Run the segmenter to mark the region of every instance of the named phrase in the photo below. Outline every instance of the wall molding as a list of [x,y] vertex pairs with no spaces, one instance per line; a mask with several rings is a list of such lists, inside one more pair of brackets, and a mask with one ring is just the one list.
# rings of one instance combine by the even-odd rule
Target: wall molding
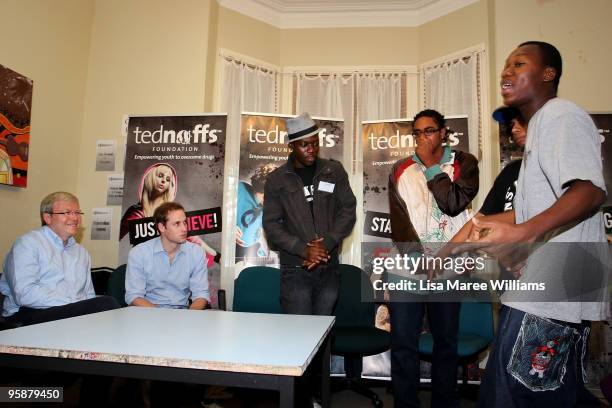
[[217,0],[221,6],[251,17],[280,29],[315,28],[368,27],[416,27],[436,19],[474,3],[479,0],[390,0],[379,2],[361,0],[357,1],[337,3],[330,1],[325,2],[305,1],[298,3],[293,1],[288,3],[281,0]]

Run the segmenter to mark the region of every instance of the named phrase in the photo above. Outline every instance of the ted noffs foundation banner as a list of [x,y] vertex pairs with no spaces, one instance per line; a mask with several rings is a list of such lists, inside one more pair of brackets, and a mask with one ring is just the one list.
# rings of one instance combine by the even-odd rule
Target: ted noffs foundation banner
[[[399,120],[395,120],[362,122],[361,128],[363,152],[363,198],[364,220],[362,240],[362,268],[369,273],[373,272],[371,263],[373,258],[382,256],[389,251],[391,240],[391,228],[389,212],[388,189],[389,173],[397,160],[413,155],[416,147],[415,138],[412,133],[413,129],[413,119]],[[448,135],[448,143],[452,149],[469,152],[468,116],[449,116],[445,118],[447,126],[451,131]],[[390,377],[390,352],[363,358],[363,375],[378,377]],[[389,313],[386,306],[379,306],[376,315],[376,327],[389,331],[390,327]],[[428,366],[423,366],[421,376],[427,379],[430,375]]]
[[[601,148],[603,163],[603,171],[607,192],[607,197],[601,209],[603,213],[604,225],[605,230],[608,237],[608,242],[612,242],[612,135],[611,131],[612,127],[612,113],[608,112],[604,113],[590,113],[591,116],[599,132],[602,144]],[[587,377],[591,382],[598,383],[610,372],[607,364],[603,364],[612,353],[612,321],[609,317],[605,325],[599,325],[591,328],[591,337],[596,338],[599,336],[608,339],[605,344],[595,344],[590,348],[587,358]],[[610,308],[611,312],[608,316],[612,315],[612,302]]]
[[604,217],[604,223],[606,232],[609,241],[612,240],[612,136],[611,132],[612,126],[612,113],[592,113],[590,114],[601,136],[602,146],[603,172],[608,194],[605,202],[602,206],[601,212],[602,210]]
[[[601,148],[603,163],[603,172],[608,194],[606,200],[601,209],[604,215],[604,222],[606,233],[611,241],[612,239],[612,136],[611,132],[612,126],[612,113],[589,113],[598,129],[601,139],[602,144]],[[499,133],[500,131],[500,157],[502,168],[511,160],[522,158],[523,153],[521,149],[511,142],[510,135],[511,128],[500,124]]]
[[[263,265],[278,266],[278,254],[269,248],[262,225],[263,214],[264,186],[266,178],[272,171],[286,163],[290,150],[288,146],[285,120],[293,116],[263,114],[259,113],[243,113],[241,118],[240,157],[235,234],[236,240],[236,263],[242,266]],[[320,144],[319,157],[343,162],[344,121],[336,119],[319,118],[313,117],[319,129],[319,140]],[[243,268],[237,267],[236,274]]]
[[120,245],[119,264],[127,263],[128,251],[133,246],[159,236],[151,216],[159,205],[169,201],[176,201],[183,205],[186,211],[189,231],[188,240],[201,246],[208,266],[211,299],[213,306],[217,303],[217,292],[220,282],[220,270],[219,265],[221,242],[223,179],[227,116],[223,114],[203,114],[199,115],[145,116],[130,116],[128,124],[123,196],[120,229]]

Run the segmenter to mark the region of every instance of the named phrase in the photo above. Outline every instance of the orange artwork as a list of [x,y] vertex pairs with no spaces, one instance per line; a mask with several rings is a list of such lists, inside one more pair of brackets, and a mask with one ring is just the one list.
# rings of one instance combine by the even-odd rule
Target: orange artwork
[[30,79],[0,64],[0,184],[6,184],[25,188],[27,184],[28,163],[30,136],[30,125],[33,83]]

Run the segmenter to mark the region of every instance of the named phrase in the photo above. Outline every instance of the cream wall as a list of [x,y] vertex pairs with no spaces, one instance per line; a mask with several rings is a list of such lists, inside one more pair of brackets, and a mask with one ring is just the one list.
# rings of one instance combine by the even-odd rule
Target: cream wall
[[329,65],[333,66],[362,65],[415,65],[478,44],[488,42],[488,29],[487,0],[481,1],[419,27],[320,28],[304,29],[279,29],[223,7],[219,7],[218,30],[218,46],[224,48],[281,66],[290,66]]
[[[93,23],[89,63],[90,68],[86,83],[82,136],[79,151],[77,191],[81,199],[81,206],[87,214],[83,220],[86,228],[82,243],[90,250],[93,266],[115,266],[118,258],[118,226],[121,215],[119,206],[113,206],[113,221],[110,241],[90,241],[91,208],[105,206],[107,175],[122,172],[125,139],[121,134],[121,122],[124,114],[196,113],[204,110],[204,92],[208,39],[209,1],[195,0],[97,0],[95,4],[95,18]],[[117,172],[95,172],[95,147],[97,139],[116,139],[118,145]]]
[[[588,110],[603,110],[612,111],[612,87],[609,75],[612,64],[612,54],[609,43],[612,38],[612,26],[609,21],[612,14],[612,2],[608,0],[590,0],[586,3],[572,0],[551,0],[547,1],[529,0],[515,0],[511,2],[503,0],[496,0],[495,5],[496,48],[498,52],[494,59],[496,77],[499,78],[506,57],[519,43],[529,40],[537,40],[550,42],[558,48],[563,58],[563,70],[559,91],[560,95],[576,102]],[[497,88],[495,92],[498,102],[502,102]]]
[[214,104],[214,94],[216,90],[215,78],[217,57],[218,35],[219,7],[218,3],[215,1],[209,1],[209,8],[208,41],[207,47],[206,66],[205,97],[205,102],[204,107],[206,112],[212,112]]
[[419,40],[420,50],[419,63],[424,63],[467,48],[476,45],[488,42],[489,28],[487,1],[482,0],[425,24],[419,27]]
[[223,7],[218,7],[218,22],[217,41],[218,47],[227,49],[260,60],[276,65],[280,64],[280,56],[279,47],[281,30],[270,25]]
[[[279,66],[298,66],[319,65],[333,66],[362,65],[416,65],[419,61],[418,29],[405,27],[314,29],[279,29],[255,19],[222,7],[218,7],[217,19],[211,18],[211,24],[217,24],[216,39],[217,47],[225,49]],[[208,61],[211,61],[212,53],[209,52]],[[402,43],[401,48],[397,46],[398,42]]]
[[373,28],[332,28],[310,29],[292,29],[282,30],[280,36],[280,62],[282,66],[344,66],[367,65],[416,65],[419,61],[419,52],[418,29],[406,27],[375,27]]
[[[507,56],[517,45],[525,41],[534,40],[550,42],[558,48],[563,58],[563,71],[559,91],[560,96],[570,99],[591,111],[612,111],[612,85],[606,80],[612,61],[612,55],[605,42],[612,37],[612,27],[609,23],[609,17],[612,13],[612,2],[605,0],[589,0],[587,8],[584,3],[570,0],[555,0],[546,2],[534,0],[518,0],[511,2],[500,0],[489,0],[493,31],[492,37],[491,80],[490,96],[493,106],[501,105],[502,101],[499,91],[499,79]],[[496,158],[499,154],[498,128],[494,126],[491,133],[492,151]]]
[[489,30],[487,0],[478,2],[418,27],[385,27],[292,29],[280,30],[280,66],[320,66],[324,65],[339,66],[370,65],[417,65],[458,51],[475,45],[488,43]]
[[0,5],[3,18],[0,27],[0,36],[3,40],[0,52],[0,64],[29,77],[34,81],[31,126],[31,141],[29,153],[28,186],[24,189],[0,185],[0,222],[2,234],[0,241],[0,260],[7,253],[15,238],[23,233],[41,225],[38,213],[40,200],[49,192],[60,190],[76,192],[84,97],[94,5],[91,0],[1,0]]

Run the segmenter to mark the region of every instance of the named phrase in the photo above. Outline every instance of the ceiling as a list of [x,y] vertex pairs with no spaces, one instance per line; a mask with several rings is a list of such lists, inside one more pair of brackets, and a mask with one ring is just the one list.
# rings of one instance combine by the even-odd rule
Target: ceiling
[[391,26],[410,27],[415,27],[445,15],[473,3],[479,0],[218,0],[220,5],[277,27],[285,29],[292,28],[351,27],[387,27]]

